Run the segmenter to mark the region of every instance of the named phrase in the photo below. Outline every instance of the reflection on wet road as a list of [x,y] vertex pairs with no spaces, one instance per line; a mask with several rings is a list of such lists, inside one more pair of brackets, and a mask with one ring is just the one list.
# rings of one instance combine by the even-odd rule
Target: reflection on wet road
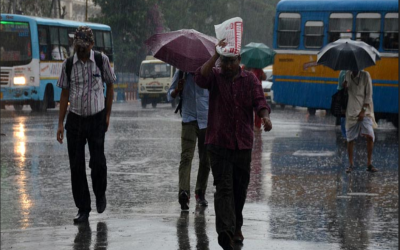
[[76,227],[78,231],[75,237],[72,250],[82,250],[91,249],[91,245],[93,244],[93,250],[107,249],[108,243],[108,238],[107,240],[108,233],[107,224],[104,222],[97,222],[97,224],[94,242],[92,242],[92,233],[93,235],[91,228],[90,223],[85,223],[76,225]]
[[[45,114],[32,113],[28,108],[16,114],[10,109],[1,111],[1,133],[7,134],[1,138],[1,248],[6,249],[146,249],[200,249],[208,250],[219,249],[215,227],[212,178],[210,175],[206,197],[210,203],[208,208],[195,207],[195,200],[191,200],[189,212],[181,212],[177,199],[178,167],[180,156],[180,119],[166,103],[154,109],[141,109],[139,103],[118,103],[113,106],[113,112],[110,127],[107,133],[105,149],[108,166],[107,210],[102,214],[91,212],[88,224],[76,226],[72,224],[72,219],[77,212],[72,197],[69,166],[66,143],[59,145],[55,138],[58,118],[58,110],[50,110]],[[234,246],[238,249],[398,249],[398,141],[397,132],[391,124],[381,121],[376,133],[373,161],[380,172],[373,174],[366,172],[366,143],[361,140],[355,143],[355,171],[349,175],[344,172],[348,162],[345,142],[341,137],[339,127],[334,126],[334,118],[318,110],[315,117],[309,117],[306,110],[301,108],[276,109],[271,116],[274,128],[268,133],[256,131],[252,159],[252,171],[247,200],[244,210],[244,246]],[[197,173],[198,159],[196,152],[193,162],[193,173]],[[196,176],[192,173],[191,182],[193,191]],[[87,171],[90,188],[90,171]]]

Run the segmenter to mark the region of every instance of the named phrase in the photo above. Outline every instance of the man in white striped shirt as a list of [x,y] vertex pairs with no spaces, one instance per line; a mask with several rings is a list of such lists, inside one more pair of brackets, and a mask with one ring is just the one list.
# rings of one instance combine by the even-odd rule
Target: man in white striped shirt
[[[116,78],[107,56],[103,54],[96,54],[92,49],[94,45],[94,38],[92,30],[86,26],[80,26],[76,31],[74,37],[74,48],[75,52],[72,58],[65,60],[62,66],[62,71],[57,86],[62,88],[60,103],[59,121],[57,135],[57,140],[63,144],[64,130],[63,125],[68,106],[68,101],[70,102],[67,120],[65,125],[71,173],[71,178],[73,197],[76,205],[79,210],[77,215],[74,219],[74,223],[78,223],[87,222],[91,208],[90,194],[86,177],[85,162],[85,145],[87,140],[89,146],[90,156],[89,166],[91,169],[91,175],[93,187],[96,198],[96,206],[98,213],[102,213],[106,207],[106,199],[105,194],[107,183],[107,172],[106,159],[104,153],[104,142],[105,134],[108,129],[114,92],[113,87]],[[104,96],[103,81],[106,82],[107,88],[105,100]],[[97,64],[98,59],[101,55],[101,64]]]

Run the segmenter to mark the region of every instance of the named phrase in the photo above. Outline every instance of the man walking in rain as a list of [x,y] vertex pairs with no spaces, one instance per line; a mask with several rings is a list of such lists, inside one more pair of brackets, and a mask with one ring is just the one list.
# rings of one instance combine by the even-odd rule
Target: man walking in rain
[[354,169],[353,152],[354,142],[358,137],[360,135],[366,137],[367,143],[367,171],[371,172],[375,172],[379,171],[372,165],[372,154],[375,136],[373,128],[377,127],[374,117],[372,90],[372,81],[369,73],[365,71],[346,71],[345,80],[343,86],[348,88],[348,103],[346,111],[346,135],[348,146],[349,167],[346,169],[346,173],[351,173]]
[[189,209],[190,190],[190,181],[191,167],[196,145],[196,141],[198,138],[199,167],[197,176],[197,180],[195,190],[195,196],[197,204],[201,206],[208,206],[205,196],[210,168],[209,162],[205,146],[205,137],[207,125],[208,107],[208,103],[209,95],[208,90],[205,90],[196,85],[194,81],[194,74],[177,70],[173,77],[172,84],[167,94],[168,101],[174,99],[179,95],[181,99],[180,110],[182,117],[181,148],[182,146],[181,159],[179,167],[179,192],[178,197],[181,208],[184,212]]
[[[233,249],[233,241],[241,243],[244,239],[241,229],[243,224],[243,218],[242,211],[245,203],[250,177],[251,152],[253,145],[253,108],[261,119],[265,131],[269,131],[273,128],[269,116],[270,108],[266,102],[262,88],[254,74],[241,69],[239,65],[241,59],[239,53],[232,56],[222,56],[215,50],[214,56],[195,72],[196,84],[210,91],[208,122],[206,137],[206,142],[211,164],[211,168],[216,188],[214,199],[216,218],[216,228],[218,235],[218,243],[224,249]],[[216,45],[223,48],[228,44],[223,39]],[[218,58],[220,59],[220,67],[213,67]]]
[[[93,31],[88,26],[80,26],[76,31],[74,37],[74,44],[75,54],[63,62],[61,75],[56,86],[62,88],[60,100],[60,106],[59,121],[57,135],[57,140],[61,143],[63,143],[64,128],[63,124],[69,102],[69,111],[65,125],[71,173],[72,191],[75,204],[78,209],[78,213],[74,220],[75,223],[87,222],[91,208],[91,200],[86,176],[85,161],[85,144],[88,143],[90,155],[89,167],[91,168],[91,175],[96,201],[97,212],[102,213],[106,207],[106,200],[107,172],[106,159],[104,153],[104,144],[105,134],[108,129],[113,98],[113,84],[116,78],[107,56],[93,51],[94,41]],[[104,98],[103,89],[103,79],[107,85],[106,99]]]

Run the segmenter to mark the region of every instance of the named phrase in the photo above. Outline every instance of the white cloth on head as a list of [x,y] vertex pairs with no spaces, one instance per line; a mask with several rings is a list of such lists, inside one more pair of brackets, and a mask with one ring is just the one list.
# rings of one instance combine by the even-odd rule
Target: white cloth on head
[[227,44],[225,47],[217,46],[216,49],[217,53],[223,56],[232,57],[240,55],[241,44],[243,29],[243,22],[240,17],[236,17],[225,21],[219,25],[215,25],[216,38],[220,41],[224,39]]

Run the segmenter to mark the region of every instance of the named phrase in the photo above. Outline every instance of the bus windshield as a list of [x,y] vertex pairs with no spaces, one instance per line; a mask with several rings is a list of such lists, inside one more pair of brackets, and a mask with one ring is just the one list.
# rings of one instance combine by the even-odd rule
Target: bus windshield
[[23,22],[1,21],[0,24],[0,56],[0,66],[9,66],[24,65],[29,63],[32,59],[31,39],[30,34],[29,23]]
[[140,70],[140,77],[143,78],[153,78],[166,77],[170,77],[171,73],[171,67],[169,64],[163,63],[143,63]]

